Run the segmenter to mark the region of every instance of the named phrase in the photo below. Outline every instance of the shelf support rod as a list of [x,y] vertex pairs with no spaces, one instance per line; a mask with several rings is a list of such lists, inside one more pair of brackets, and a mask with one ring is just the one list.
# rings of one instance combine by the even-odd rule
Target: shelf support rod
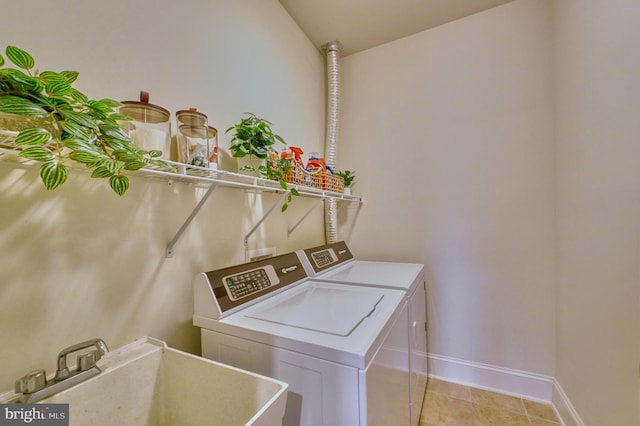
[[298,222],[289,229],[287,235],[287,239],[290,239],[291,235],[296,229],[312,212],[314,210],[323,203],[324,200],[325,199],[321,198],[317,200],[316,201],[312,206],[302,217]]
[[186,229],[190,224],[216,188],[219,182],[215,182],[210,185],[207,191],[203,196],[189,216],[171,241],[167,246],[166,251],[166,257],[169,258],[173,257],[174,252],[173,248],[182,235]]
[[244,239],[244,246],[246,247],[248,244],[248,240],[250,237],[259,227],[269,216],[278,205],[281,205],[289,194],[290,191],[285,191],[282,195],[270,208],[263,216],[253,227],[247,234]]

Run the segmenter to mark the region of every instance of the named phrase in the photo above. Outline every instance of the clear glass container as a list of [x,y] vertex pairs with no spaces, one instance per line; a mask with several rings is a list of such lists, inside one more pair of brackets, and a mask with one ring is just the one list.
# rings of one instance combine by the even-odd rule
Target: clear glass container
[[142,91],[140,93],[140,101],[124,101],[119,109],[120,113],[131,117],[134,121],[125,121],[120,123],[126,128],[135,146],[146,151],[157,150],[162,151],[161,159],[171,160],[171,125],[170,121],[171,115],[169,111],[159,106],[155,105],[149,103],[149,93]]
[[206,115],[197,111],[194,107],[193,109],[176,111],[176,119],[178,127],[177,138],[178,161],[195,166],[217,169],[217,153],[218,149],[217,134],[217,129],[208,125],[208,119]]
[[185,147],[183,157],[184,163],[196,166],[217,169],[217,129],[210,126],[205,127],[182,124],[178,128],[178,143]]

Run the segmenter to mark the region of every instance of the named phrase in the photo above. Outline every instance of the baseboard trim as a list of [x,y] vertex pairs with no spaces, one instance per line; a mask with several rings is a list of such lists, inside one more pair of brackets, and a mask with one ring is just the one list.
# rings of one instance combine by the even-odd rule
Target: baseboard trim
[[558,381],[554,377],[553,384],[552,404],[556,412],[556,413],[564,426],[586,426],[575,409]]
[[478,388],[494,391],[519,397],[530,400],[547,403],[552,402],[554,377],[512,369],[458,359],[435,354],[428,353],[428,366],[429,376],[448,381]]

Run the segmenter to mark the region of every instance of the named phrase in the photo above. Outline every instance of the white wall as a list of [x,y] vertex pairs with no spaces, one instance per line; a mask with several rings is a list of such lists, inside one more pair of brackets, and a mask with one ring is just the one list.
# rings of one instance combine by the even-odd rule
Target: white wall
[[555,25],[556,127],[558,175],[558,260],[556,374],[558,381],[585,425],[611,425],[630,426],[640,424],[640,385],[638,366],[640,359],[640,139],[640,91],[639,76],[640,4],[634,1],[616,0],[566,0],[554,2]]
[[[201,197],[204,190],[179,183],[169,187],[165,182],[133,178],[129,192],[119,199],[104,182],[89,181],[88,175],[73,173],[69,181],[53,192],[44,191],[35,168],[24,170],[0,160],[0,258],[3,262],[0,271],[0,390],[12,388],[16,377],[40,366],[53,372],[57,353],[62,347],[97,336],[115,348],[146,334],[165,340],[172,346],[199,353],[199,330],[191,325],[192,303],[191,279],[196,273],[244,261],[243,236],[276,197],[218,188],[175,247],[175,257],[166,260],[163,250]],[[40,70],[79,70],[78,87],[91,97],[136,100],[141,89],[151,92],[151,101],[173,111],[194,106],[209,116],[211,124],[223,132],[249,110],[272,121],[276,132],[306,151],[321,150],[324,138],[324,61],[321,53],[313,46],[276,0],[138,1],[115,0],[109,2],[68,0],[64,2],[3,2],[0,35],[3,53],[6,45],[16,45],[32,53]],[[279,253],[323,243],[322,212],[318,208],[288,241],[286,232],[315,201],[296,198],[286,215],[274,214],[250,240],[249,248],[276,247]],[[221,135],[220,145],[227,148],[230,135]]]
[[[342,167],[357,163],[357,190],[365,195],[365,207],[359,213],[349,241],[358,256],[373,259],[389,258],[424,262],[428,268],[430,332],[430,350],[435,360],[469,361],[472,366],[495,366],[508,375],[509,368],[556,377],[554,400],[567,424],[636,426],[640,420],[640,383],[638,376],[640,348],[640,128],[637,113],[640,108],[638,3],[622,0],[557,1],[521,0],[344,59],[342,131],[339,160]],[[484,384],[486,377],[463,377],[453,368],[447,378]]]
[[347,56],[343,61],[343,104],[342,129],[338,160],[341,167],[357,164],[356,191],[365,194],[365,205],[359,214],[349,241],[357,256],[372,259],[410,260],[425,263],[428,272],[429,352],[435,355],[545,375],[554,374],[554,181],[552,50],[551,6],[549,1],[521,0],[363,52]]

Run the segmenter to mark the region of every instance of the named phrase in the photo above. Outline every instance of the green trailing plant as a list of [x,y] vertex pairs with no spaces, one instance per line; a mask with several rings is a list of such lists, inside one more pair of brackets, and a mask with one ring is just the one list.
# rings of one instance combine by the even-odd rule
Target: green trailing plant
[[298,196],[299,194],[296,188],[290,187],[286,181],[286,178],[290,171],[292,166],[291,159],[285,158],[269,158],[266,163],[259,167],[261,174],[268,179],[277,181],[282,189],[288,192],[286,200],[281,207],[281,211],[283,212],[287,210],[289,204],[292,200],[293,195]]
[[40,124],[29,125],[20,130],[13,144],[21,149],[18,155],[24,158],[41,162],[40,176],[46,188],[51,191],[63,184],[69,176],[69,160],[86,165],[92,172],[91,177],[108,179],[110,187],[119,195],[123,195],[129,187],[129,180],[125,172],[140,169],[151,164],[170,170],[174,168],[170,164],[159,159],[163,152],[157,150],[145,151],[135,147],[125,129],[117,122],[131,119],[117,112],[120,103],[111,99],[92,100],[72,86],[80,73],[73,71],[37,71],[32,55],[19,48],[9,45],[5,50],[6,57],[20,69],[5,67],[5,58],[0,54],[0,113],[13,114]]
[[337,171],[335,175],[340,176],[343,178],[345,187],[349,187],[352,185],[355,178],[355,171],[343,170],[345,171]]

